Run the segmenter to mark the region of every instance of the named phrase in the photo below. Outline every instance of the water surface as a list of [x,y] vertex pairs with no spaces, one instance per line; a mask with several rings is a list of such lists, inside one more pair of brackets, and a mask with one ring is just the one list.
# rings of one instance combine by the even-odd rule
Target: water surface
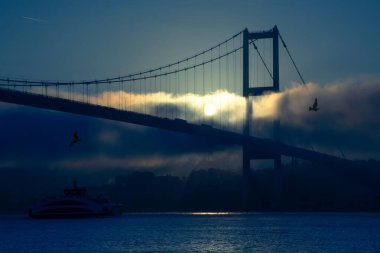
[[52,220],[35,220],[20,216],[0,216],[0,252],[137,252],[307,252],[380,252],[380,214],[352,213],[246,213],[235,214],[189,214],[126,214],[118,218],[76,219]]

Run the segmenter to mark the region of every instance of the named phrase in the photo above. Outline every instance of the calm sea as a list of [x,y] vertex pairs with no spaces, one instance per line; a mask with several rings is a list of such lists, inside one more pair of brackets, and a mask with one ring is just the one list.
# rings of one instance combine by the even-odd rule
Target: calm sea
[[118,218],[78,219],[54,220],[34,220],[20,216],[0,216],[0,252],[62,252],[67,253],[76,252],[380,252],[380,214],[350,213],[255,213],[230,214],[126,214]]

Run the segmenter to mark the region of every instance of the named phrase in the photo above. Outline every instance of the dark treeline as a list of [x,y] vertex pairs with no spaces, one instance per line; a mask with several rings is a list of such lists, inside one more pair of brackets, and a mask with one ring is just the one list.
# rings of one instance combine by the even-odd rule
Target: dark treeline
[[243,188],[241,187],[243,182],[241,175],[237,173],[214,169],[200,170],[191,172],[187,178],[182,178],[168,175],[164,176],[156,176],[151,172],[137,172],[127,175],[121,175],[117,176],[114,184],[107,185],[106,192],[114,200],[123,203],[126,211],[138,212],[143,211],[151,212],[160,211],[212,211],[231,210],[235,211],[242,210],[243,206],[242,192]]
[[342,168],[322,166],[307,164],[300,165],[296,168],[286,167],[281,171],[276,171],[269,169],[253,171],[248,179],[239,173],[214,169],[192,171],[187,178],[171,176],[157,176],[150,172],[135,172],[128,175],[119,175],[113,184],[108,184],[105,189],[108,195],[113,199],[123,203],[126,211],[136,212],[143,211],[288,211],[380,211],[380,163],[373,161],[359,163],[355,166]]
[[[343,168],[339,167],[323,166],[307,163],[301,164],[296,167],[284,166],[281,172],[270,169],[253,170],[251,175],[243,177],[241,173],[226,170],[210,169],[192,171],[187,177],[180,177],[168,175],[162,176],[149,172],[134,171],[126,172],[116,171],[91,174],[93,178],[89,179],[89,174],[84,174],[78,179],[83,185],[87,185],[89,195],[104,193],[114,202],[122,203],[126,212],[169,212],[192,211],[359,211],[380,212],[380,162],[373,161],[359,162],[353,166]],[[68,186],[67,180],[76,176],[72,174],[65,174],[65,184],[61,178],[63,174],[56,173],[52,176],[48,174],[38,173],[32,176],[25,171],[21,173],[11,169],[6,173],[2,171],[3,175],[0,179],[0,212],[15,211],[22,212],[37,198],[42,196],[59,194],[64,187]]]

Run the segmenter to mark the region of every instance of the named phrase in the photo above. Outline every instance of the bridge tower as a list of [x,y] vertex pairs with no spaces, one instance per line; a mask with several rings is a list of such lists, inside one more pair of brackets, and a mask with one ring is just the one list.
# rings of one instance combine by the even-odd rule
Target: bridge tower
[[[251,96],[261,96],[264,92],[271,91],[278,92],[279,90],[279,32],[276,25],[271,30],[267,31],[257,32],[250,33],[247,28],[243,31],[243,95],[246,99],[246,119],[244,123],[243,133],[246,137],[250,137],[250,125],[252,113],[252,105]],[[249,44],[260,39],[272,39],[273,51],[272,53],[273,57],[272,71],[273,81],[272,86],[250,87],[249,66]],[[269,159],[274,160],[274,167],[277,171],[281,169],[281,153],[277,150],[273,150],[266,152],[259,153],[253,151],[251,146],[246,143],[243,147],[243,170],[245,174],[250,172],[250,160]],[[273,123],[273,136],[275,141],[280,142],[280,121],[278,117]]]

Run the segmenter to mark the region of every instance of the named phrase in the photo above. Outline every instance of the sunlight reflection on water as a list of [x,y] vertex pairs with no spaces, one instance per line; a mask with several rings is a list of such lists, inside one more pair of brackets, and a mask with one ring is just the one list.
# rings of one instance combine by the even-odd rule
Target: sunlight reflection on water
[[212,216],[229,215],[233,215],[242,214],[238,212],[192,212],[190,214],[192,215],[207,216],[205,215]]

